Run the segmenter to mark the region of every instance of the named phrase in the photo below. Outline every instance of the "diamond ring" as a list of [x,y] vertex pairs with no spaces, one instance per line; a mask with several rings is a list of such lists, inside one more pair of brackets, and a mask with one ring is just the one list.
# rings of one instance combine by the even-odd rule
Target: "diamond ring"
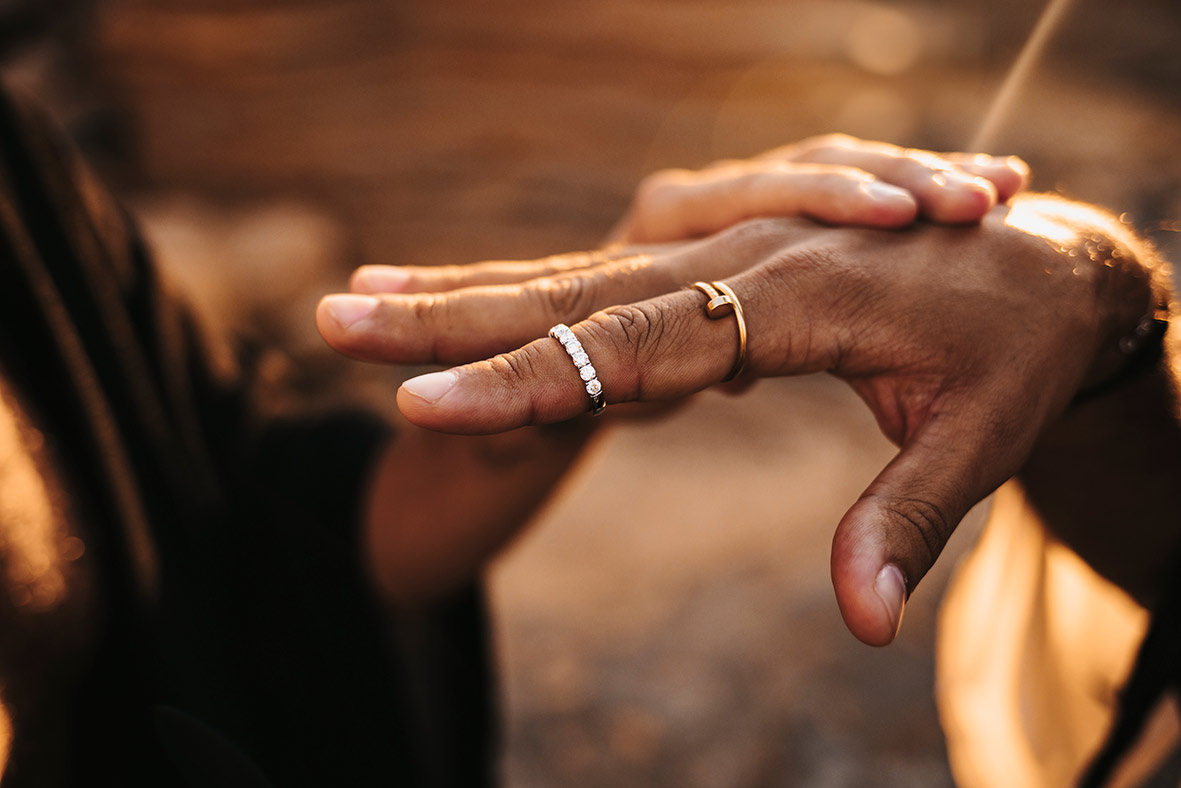
[[606,403],[602,393],[602,386],[597,377],[597,373],[583,347],[569,327],[564,324],[558,324],[549,330],[548,335],[560,343],[570,357],[579,373],[585,389],[591,400],[591,415],[599,415],[606,408]]

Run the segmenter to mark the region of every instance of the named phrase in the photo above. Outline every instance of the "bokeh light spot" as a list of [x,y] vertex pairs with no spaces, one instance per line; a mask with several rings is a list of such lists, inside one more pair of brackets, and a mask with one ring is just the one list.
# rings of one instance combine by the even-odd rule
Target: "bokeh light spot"
[[855,19],[848,29],[845,40],[847,54],[853,62],[870,72],[883,75],[895,75],[903,73],[915,65],[921,55],[922,41],[918,27],[911,17],[898,9],[869,4]]

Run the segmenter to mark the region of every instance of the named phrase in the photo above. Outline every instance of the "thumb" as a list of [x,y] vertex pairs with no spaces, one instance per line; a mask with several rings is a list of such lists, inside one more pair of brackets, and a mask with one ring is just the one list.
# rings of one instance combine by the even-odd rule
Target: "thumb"
[[842,519],[834,536],[830,568],[839,608],[848,628],[857,638],[870,645],[880,646],[890,643],[898,632],[907,598],[938,557],[951,534],[967,511],[1016,471],[1017,464],[1005,460],[1014,451],[1012,441],[996,440],[984,430],[954,429],[934,417],[906,443]]

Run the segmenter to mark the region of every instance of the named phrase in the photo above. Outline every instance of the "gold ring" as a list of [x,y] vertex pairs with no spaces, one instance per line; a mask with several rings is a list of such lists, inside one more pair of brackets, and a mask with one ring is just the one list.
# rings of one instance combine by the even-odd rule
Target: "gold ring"
[[709,299],[705,306],[707,316],[711,319],[720,319],[733,313],[736,320],[738,333],[738,356],[731,370],[722,382],[730,381],[741,373],[745,365],[747,352],[747,330],[742,307],[736,293],[726,283],[719,281],[710,283],[700,282],[693,283],[692,287],[704,293]]

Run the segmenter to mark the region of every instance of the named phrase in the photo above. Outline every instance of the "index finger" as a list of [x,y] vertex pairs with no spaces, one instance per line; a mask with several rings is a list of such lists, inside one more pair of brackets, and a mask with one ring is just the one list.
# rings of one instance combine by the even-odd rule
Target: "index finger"
[[[607,308],[572,326],[575,345],[545,336],[515,351],[485,360],[407,380],[397,393],[399,408],[410,421],[427,428],[448,432],[483,434],[570,419],[590,410],[594,396],[586,387],[594,378],[608,406],[618,402],[670,400],[687,396],[724,380],[735,364],[740,347],[734,318],[710,319],[706,313],[706,296],[695,290],[683,290],[634,304]],[[802,311],[782,308],[782,301],[760,285],[753,271],[730,282],[744,309],[750,333],[747,367],[753,377],[817,371],[828,367],[833,357],[831,341],[808,330]]]

